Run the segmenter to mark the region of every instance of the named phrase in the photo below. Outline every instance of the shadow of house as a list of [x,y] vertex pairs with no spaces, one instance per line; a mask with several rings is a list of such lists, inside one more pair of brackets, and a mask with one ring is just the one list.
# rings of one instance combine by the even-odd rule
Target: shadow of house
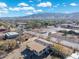
[[41,57],[36,54],[35,55],[35,51],[31,51],[30,49],[25,49],[22,53],[23,56],[24,54],[24,59],[42,59],[42,57]]
[[24,54],[24,59],[42,59],[46,58],[50,55],[55,55],[53,56],[62,57],[60,58],[64,59],[64,57],[62,53],[54,49],[52,49],[50,44],[46,41],[39,39],[40,40],[35,40],[32,42],[30,42],[27,44],[29,48],[27,48],[22,52],[21,53],[23,56]]
[[[52,51],[52,49],[48,47],[43,50],[39,52],[39,53],[34,50],[26,49],[22,52],[21,53],[23,56],[24,54],[24,59],[43,59],[48,57],[49,55],[61,58],[62,59],[66,58],[65,57],[65,55],[60,52],[55,50],[54,48]],[[37,55],[37,53],[38,53],[38,54]]]

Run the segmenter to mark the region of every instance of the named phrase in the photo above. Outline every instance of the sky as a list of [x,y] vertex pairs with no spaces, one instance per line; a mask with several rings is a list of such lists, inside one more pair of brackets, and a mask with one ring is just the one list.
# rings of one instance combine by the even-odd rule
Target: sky
[[0,0],[0,17],[13,17],[22,16],[26,16],[34,14],[45,13],[70,13],[79,12],[79,0]]

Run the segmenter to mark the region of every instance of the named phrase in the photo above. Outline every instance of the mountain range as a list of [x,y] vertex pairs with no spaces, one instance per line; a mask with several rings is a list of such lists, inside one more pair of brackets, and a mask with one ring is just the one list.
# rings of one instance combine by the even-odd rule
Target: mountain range
[[33,21],[33,19],[40,20],[38,19],[43,20],[79,20],[79,12],[75,12],[77,13],[47,13],[35,14],[27,16],[17,17],[1,17],[0,19],[3,20],[28,20],[32,19]]

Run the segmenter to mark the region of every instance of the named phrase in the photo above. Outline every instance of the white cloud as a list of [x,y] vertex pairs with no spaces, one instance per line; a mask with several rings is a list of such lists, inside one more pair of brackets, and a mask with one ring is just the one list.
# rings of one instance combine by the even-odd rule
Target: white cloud
[[32,12],[27,12],[26,15],[31,15],[35,13]]
[[43,12],[43,10],[39,9],[37,10],[33,10],[34,14],[35,13]]
[[0,2],[0,8],[8,7],[7,6],[7,4],[2,2]]
[[8,8],[0,8],[0,10],[7,11],[8,11]]
[[43,10],[39,9],[36,10],[34,7],[25,7],[21,8],[21,10],[25,10],[27,12],[31,12],[36,13],[43,12]]
[[29,0],[29,2],[34,2],[31,0]]
[[40,7],[51,7],[52,5],[52,3],[50,2],[43,2],[45,3],[41,3],[36,6]]
[[9,12],[8,9],[9,8],[0,8],[0,14],[7,14]]
[[44,11],[40,9],[35,9],[34,7],[30,6],[18,6],[16,7],[9,7],[8,9],[11,11],[23,11],[26,15],[30,15],[42,12]]
[[32,7],[13,7],[15,8],[10,7],[9,10],[14,11],[32,11],[36,9]]
[[18,6],[20,6],[24,7],[29,6],[28,4],[24,3],[19,3]]
[[77,6],[77,4],[76,3],[72,3],[69,5],[73,6]]
[[20,11],[20,8],[18,7],[13,7],[15,8],[10,7],[9,10],[14,11]]
[[22,7],[21,10],[35,10],[35,8],[33,7]]
[[2,2],[0,2],[0,15],[2,14],[6,14],[10,11],[7,10],[9,9],[5,7],[8,7],[6,3]]
[[39,9],[41,10],[37,10],[37,12],[43,12],[43,10]]
[[36,10],[37,9],[30,11],[26,11],[26,15],[30,15],[42,12],[44,11],[40,9]]
[[0,9],[0,14],[7,14],[8,12],[9,11],[1,10]]

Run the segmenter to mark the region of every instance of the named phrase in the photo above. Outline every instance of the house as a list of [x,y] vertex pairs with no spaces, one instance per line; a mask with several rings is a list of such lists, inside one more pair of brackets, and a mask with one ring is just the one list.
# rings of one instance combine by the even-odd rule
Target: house
[[42,53],[48,51],[49,48],[47,47],[50,47],[52,43],[40,38],[36,38],[34,39],[30,39],[28,43],[27,44],[27,45],[31,51],[34,51],[34,54],[38,55],[38,56],[42,54],[44,54]]
[[75,29],[79,29],[79,25],[73,24],[61,24],[60,26],[63,28]]
[[40,38],[37,39],[31,42],[27,43],[28,47],[30,47],[30,50],[32,50],[36,51],[35,54],[39,55],[43,53],[44,51],[42,50],[47,49],[49,49],[46,47],[51,46],[52,43]]
[[3,33],[7,32],[7,30],[4,26],[0,26],[0,40],[2,40],[4,38],[5,34]]
[[48,57],[50,53],[49,52],[50,47],[52,43],[40,38],[34,38],[30,39],[28,42],[27,40],[26,49],[20,53],[25,56],[23,57],[26,59],[42,59],[47,57],[47,55]]
[[0,26],[0,32],[6,32],[7,30],[4,26]]
[[28,24],[24,23],[17,23],[16,26],[17,24],[17,29],[22,31],[26,30],[26,25]]
[[49,56],[54,54],[54,52],[57,56],[61,57],[61,55],[63,59],[63,55],[54,49],[51,49],[53,43],[50,42],[40,38],[36,38],[32,40],[32,39],[29,40],[26,45],[26,49],[20,53],[24,56],[24,59],[42,59],[47,58],[47,59],[51,57]]
[[5,34],[5,39],[12,39],[17,37],[18,35],[19,37],[19,33],[15,32],[8,32],[6,33]]

